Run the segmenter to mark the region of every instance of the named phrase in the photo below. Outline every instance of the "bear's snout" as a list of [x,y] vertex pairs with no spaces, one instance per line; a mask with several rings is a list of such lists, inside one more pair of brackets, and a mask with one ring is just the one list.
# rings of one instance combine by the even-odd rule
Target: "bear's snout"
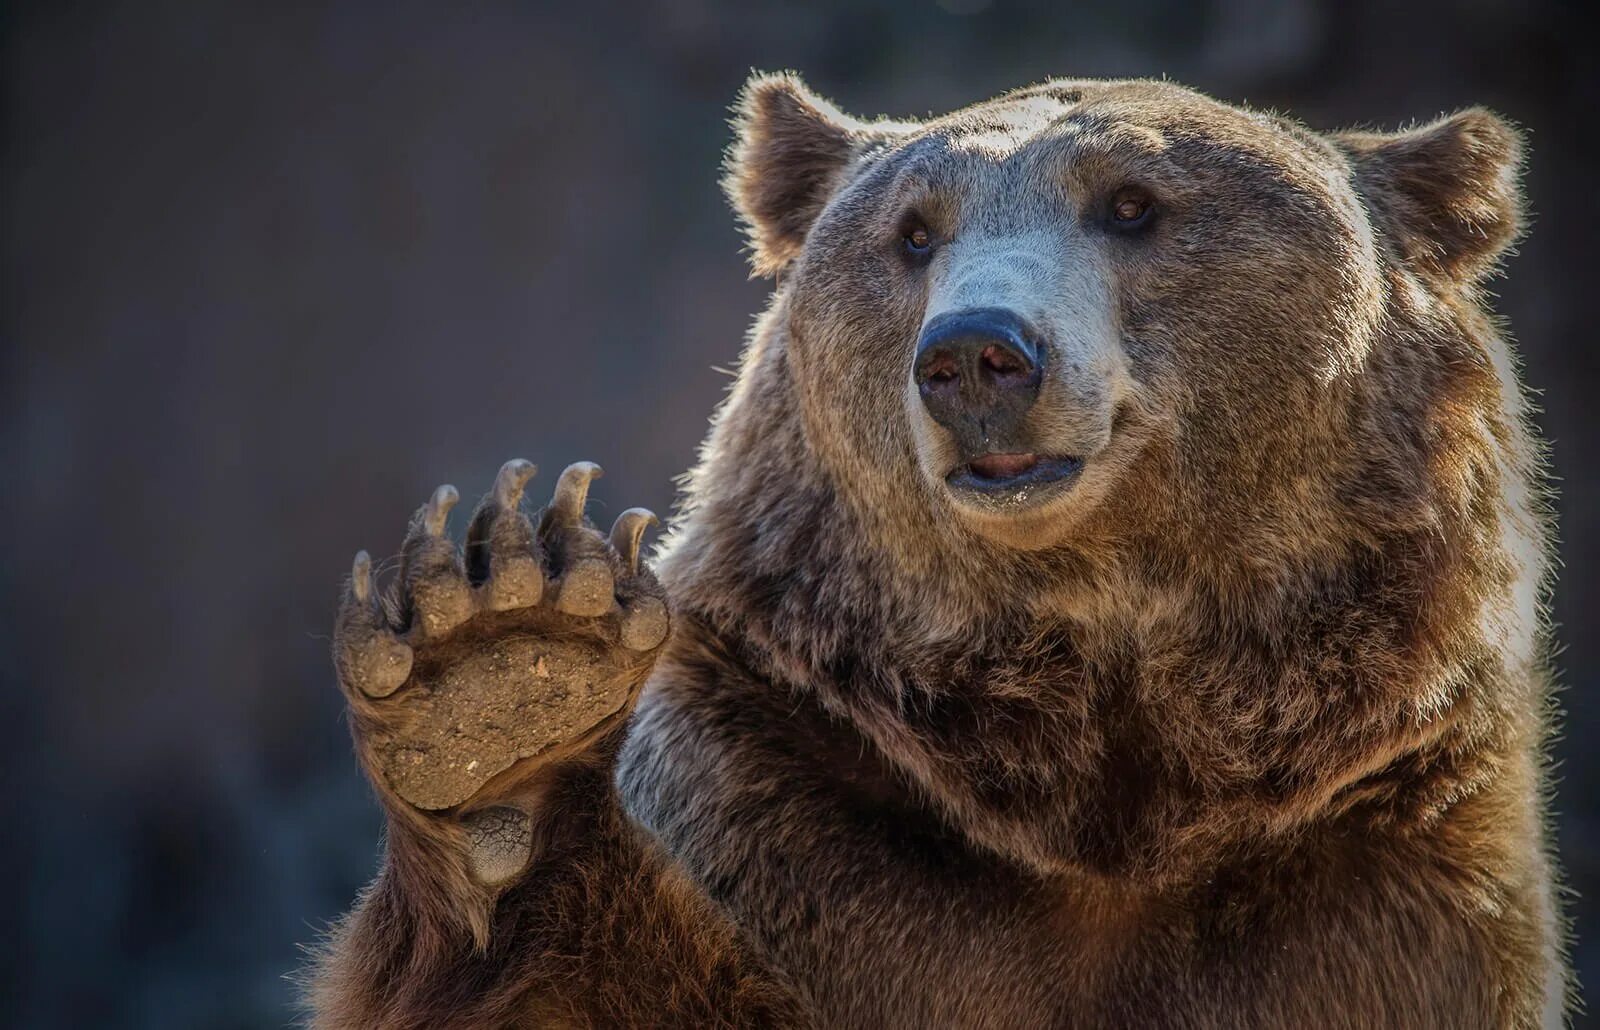
[[1026,414],[1038,398],[1042,378],[1045,349],[1033,328],[1016,313],[1003,308],[973,308],[940,314],[926,325],[918,342],[913,371],[919,394],[930,416],[953,435],[964,456],[980,455],[1017,437]]

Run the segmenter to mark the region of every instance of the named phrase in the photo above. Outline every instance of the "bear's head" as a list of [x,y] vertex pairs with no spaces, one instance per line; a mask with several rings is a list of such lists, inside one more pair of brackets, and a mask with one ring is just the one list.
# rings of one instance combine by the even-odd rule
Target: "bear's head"
[[1464,334],[1429,325],[1477,315],[1472,294],[1519,231],[1518,138],[1498,117],[1476,108],[1400,134],[1319,134],[1281,117],[1231,107],[1167,82],[1046,82],[929,122],[863,122],[844,115],[788,75],[755,77],[743,96],[725,184],[747,228],[755,271],[780,279],[776,317],[809,443],[852,505],[937,547],[976,547],[991,553],[1114,550],[1133,539],[1168,540],[1187,553],[1228,551],[1236,561],[1277,567],[1348,547],[1352,524],[1381,532],[1425,517],[1432,503],[1428,419],[1468,385],[1450,369],[1496,362]]

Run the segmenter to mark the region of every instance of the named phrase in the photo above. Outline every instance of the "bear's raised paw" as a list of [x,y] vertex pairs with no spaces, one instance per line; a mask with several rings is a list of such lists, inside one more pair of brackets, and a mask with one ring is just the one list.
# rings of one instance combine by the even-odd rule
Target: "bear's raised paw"
[[524,460],[506,463],[471,519],[464,549],[446,535],[447,516],[459,497],[454,487],[440,486],[412,519],[394,584],[380,596],[367,553],[358,553],[335,626],[335,667],[349,703],[361,757],[378,785],[416,808],[433,811],[460,807],[514,767],[567,752],[596,736],[628,710],[669,631],[669,615],[660,586],[639,560],[640,538],[656,517],[642,508],[620,514],[607,537],[596,531],[583,517],[589,483],[602,473],[593,463],[579,462],[565,469],[537,526],[522,510],[523,490],[536,469]]

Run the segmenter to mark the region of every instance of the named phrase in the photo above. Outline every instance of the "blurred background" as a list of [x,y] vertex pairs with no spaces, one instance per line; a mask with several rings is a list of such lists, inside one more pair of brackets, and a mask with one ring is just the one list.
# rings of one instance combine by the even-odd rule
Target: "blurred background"
[[546,491],[565,462],[590,457],[606,467],[596,519],[634,503],[669,509],[675,475],[688,466],[767,284],[747,280],[738,235],[716,187],[728,105],[750,69],[800,68],[814,87],[856,114],[926,115],[1050,75],[1169,76],[1230,100],[1283,109],[1322,129],[1360,122],[1389,127],[1479,102],[1528,128],[1534,230],[1497,288],[1538,390],[1561,490],[1563,576],[1555,600],[1567,693],[1556,833],[1578,920],[1577,965],[1588,984],[1600,983],[1600,601],[1594,569],[1600,529],[1599,349],[1593,342],[1597,77],[1592,36],[1566,22],[1561,5],[1509,0],[1430,3],[1234,0],[808,2],[223,4],[148,0],[135,4],[9,3],[0,14],[4,98],[0,285],[0,540],[0,733],[7,834],[0,852],[0,1013],[17,1027],[280,1027],[291,1021],[298,949],[347,906],[375,867],[380,817],[354,765],[327,654],[335,591],[357,547],[392,554],[411,510],[442,480],[475,497],[510,455],[537,461]]

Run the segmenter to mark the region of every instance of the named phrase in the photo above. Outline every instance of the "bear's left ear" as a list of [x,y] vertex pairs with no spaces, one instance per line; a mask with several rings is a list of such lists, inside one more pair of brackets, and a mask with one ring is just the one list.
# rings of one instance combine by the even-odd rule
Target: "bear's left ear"
[[798,255],[812,224],[841,182],[859,147],[873,138],[874,128],[849,117],[815,94],[794,74],[756,74],[747,82],[736,105],[734,123],[736,138],[726,157],[723,188],[742,220],[751,248],[751,264],[756,275],[774,275]]
[[1516,240],[1522,228],[1523,201],[1519,180],[1523,154],[1520,136],[1507,122],[1484,108],[1471,108],[1418,128],[1394,134],[1351,132],[1332,137],[1354,158],[1360,188],[1396,240],[1404,256],[1423,269],[1461,281],[1476,282],[1494,269],[1506,248]]

